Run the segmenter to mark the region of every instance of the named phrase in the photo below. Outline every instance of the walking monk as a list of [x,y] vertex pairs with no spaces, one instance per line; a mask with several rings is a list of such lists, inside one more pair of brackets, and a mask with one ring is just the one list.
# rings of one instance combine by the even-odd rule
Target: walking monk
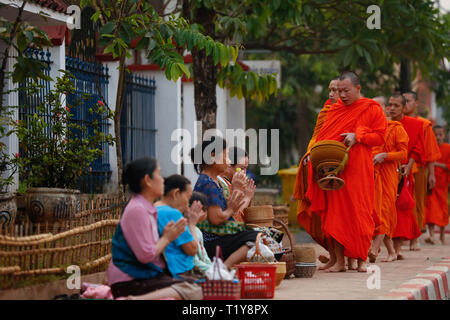
[[[308,210],[309,202],[305,195],[306,191],[307,172],[306,168],[309,158],[310,149],[315,142],[317,135],[321,128],[325,120],[327,112],[331,106],[333,104],[337,102],[339,97],[337,83],[338,85],[338,76],[330,81],[328,91],[329,89],[329,98],[324,105],[318,116],[313,134],[308,146],[307,151],[300,161],[299,168],[297,175],[296,184],[294,190],[293,197],[298,200],[297,218],[299,223],[311,236],[316,242],[326,249],[328,248],[328,244],[322,233],[320,216],[313,213]],[[319,259],[323,261],[329,259],[321,255]]]
[[381,146],[377,146],[372,149],[375,172],[375,208],[380,220],[380,225],[375,228],[375,236],[369,254],[369,262],[375,262],[382,242],[384,243],[388,251],[388,257],[383,261],[388,262],[396,260],[396,256],[392,240],[391,240],[395,230],[397,222],[397,212],[396,207],[397,191],[399,180],[398,170],[400,162],[406,162],[408,154],[408,144],[409,138],[401,123],[397,121],[388,120],[388,125],[385,137],[385,144]]
[[[400,168],[400,172],[403,178],[403,183],[407,188],[411,196],[411,202],[414,191],[414,183],[412,170],[414,163],[423,164],[423,136],[422,123],[420,120],[404,115],[406,107],[406,98],[398,93],[389,98],[389,103],[387,107],[387,113],[392,120],[401,122],[409,138],[408,147],[408,156],[407,160],[403,162]],[[415,204],[413,201],[412,206],[400,207],[397,202],[397,225],[393,235],[394,247],[398,260],[402,260],[401,250],[402,240],[406,239],[409,240],[419,237],[421,233],[414,215],[413,210]]]
[[434,232],[435,225],[440,226],[440,240],[442,244],[446,244],[445,239],[445,228],[449,222],[448,205],[447,201],[448,191],[448,185],[450,181],[450,144],[444,143],[445,135],[445,131],[443,127],[435,125],[434,130],[441,154],[441,158],[435,163],[435,169],[436,185],[431,191],[426,200],[425,215],[425,222],[428,226],[430,237],[425,241],[435,245]]
[[[417,95],[414,91],[403,93],[406,101],[405,115],[418,119],[422,122],[423,138],[424,136],[423,164],[417,164],[417,172],[414,173],[414,179],[415,187],[414,191],[416,204],[414,211],[418,226],[420,230],[424,230],[424,219],[425,209],[424,209],[427,193],[427,182],[429,188],[432,189],[436,182],[434,170],[434,162],[440,158],[440,152],[432,127],[432,122],[417,115],[418,102]],[[410,241],[410,250],[415,251],[420,250],[418,246],[418,237]]]
[[308,162],[308,177],[306,197],[310,204],[309,210],[320,216],[323,234],[329,241],[330,260],[327,266],[327,272],[345,272],[345,256],[358,260],[358,271],[366,272],[366,261],[375,227],[374,218],[374,187],[372,147],[383,144],[387,121],[379,104],[371,99],[361,97],[360,90],[360,81],[357,75],[352,72],[343,72],[339,78],[338,87],[340,100],[331,106],[316,138],[317,142],[324,140],[333,140],[340,141],[351,147],[347,164],[339,175],[345,182],[345,186],[339,190],[327,191],[320,189],[314,178],[312,165]]

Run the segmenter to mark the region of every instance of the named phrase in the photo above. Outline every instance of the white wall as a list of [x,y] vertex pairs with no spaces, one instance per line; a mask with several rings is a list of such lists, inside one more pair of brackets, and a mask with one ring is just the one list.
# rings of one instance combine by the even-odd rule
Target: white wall
[[[115,112],[116,101],[116,97],[118,85],[119,70],[118,72],[117,68],[119,65],[119,61],[114,61],[112,62],[105,62],[104,65],[108,67],[109,76],[108,93],[108,97],[107,102],[109,107]],[[116,148],[115,144],[109,147],[109,159],[110,165],[112,172],[110,183],[113,186],[117,186],[118,180],[117,161]],[[109,132],[115,139],[115,129],[114,120],[110,118],[109,122],[110,122]]]

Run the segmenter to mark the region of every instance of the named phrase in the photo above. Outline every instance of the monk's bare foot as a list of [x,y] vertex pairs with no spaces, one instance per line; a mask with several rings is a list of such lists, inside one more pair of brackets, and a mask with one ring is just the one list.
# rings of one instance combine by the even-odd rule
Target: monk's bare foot
[[358,261],[358,266],[357,271],[360,272],[367,272],[367,265],[365,261]]
[[395,254],[390,254],[386,257],[388,258],[383,259],[382,262],[389,262],[396,261],[397,259],[397,255]]
[[329,262],[330,260],[329,258],[323,255],[319,255],[318,259],[320,262],[325,264]]
[[397,254],[397,260],[404,260],[404,258],[402,254]]
[[332,267],[336,264],[336,261],[332,261],[330,260],[329,262],[319,267],[318,270],[324,270],[328,269]]
[[346,272],[346,270],[345,265],[337,264],[337,263],[332,267],[327,269],[326,271],[329,272]]
[[413,240],[412,240],[410,244],[410,251],[418,251],[422,250],[418,247],[418,243],[417,239]]
[[430,238],[428,238],[424,240],[426,241],[425,242],[432,245],[436,244],[434,240]]
[[442,245],[446,245],[448,243],[445,241],[445,237],[441,237],[440,240]]
[[378,254],[376,254],[371,251],[370,250],[368,255],[369,259],[370,264],[371,263],[375,263],[377,258]]
[[357,270],[357,263],[356,259],[350,258],[348,258],[348,270]]

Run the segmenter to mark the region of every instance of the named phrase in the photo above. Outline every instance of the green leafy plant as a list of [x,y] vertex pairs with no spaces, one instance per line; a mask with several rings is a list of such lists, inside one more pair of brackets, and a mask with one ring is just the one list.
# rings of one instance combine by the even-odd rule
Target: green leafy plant
[[[80,108],[82,101],[78,100],[71,106],[65,99],[66,95],[75,93],[73,76],[66,72],[63,76],[56,79],[55,88],[48,93],[36,109],[36,113],[29,115],[23,120],[16,122],[14,131],[18,136],[21,154],[16,155],[14,162],[18,165],[20,178],[23,184],[30,187],[75,188],[80,176],[88,174],[91,170],[89,166],[92,162],[102,155],[101,143],[105,142],[109,144],[113,144],[113,137],[100,131],[101,120],[112,119],[113,115],[100,100],[89,111],[94,120],[89,124],[80,124],[72,120],[71,109]],[[89,100],[89,95],[83,98]]]
[[16,167],[14,164],[13,157],[7,152],[8,150],[7,145],[2,141],[5,137],[9,136],[11,131],[9,131],[7,126],[10,121],[9,116],[3,113],[0,119],[0,192],[6,192],[8,187],[13,183],[13,176],[16,171]]

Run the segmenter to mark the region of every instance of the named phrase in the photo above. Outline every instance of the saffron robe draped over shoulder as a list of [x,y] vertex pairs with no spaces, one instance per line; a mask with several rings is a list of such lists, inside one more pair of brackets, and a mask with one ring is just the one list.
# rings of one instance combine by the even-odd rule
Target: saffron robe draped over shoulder
[[327,113],[331,106],[332,105],[329,99],[328,99],[319,113],[317,119],[313,134],[307,148],[307,151],[300,161],[293,194],[293,198],[298,200],[297,213],[297,221],[316,242],[326,249],[328,249],[328,245],[322,232],[321,227],[321,221],[320,216],[317,215],[308,210],[309,204],[309,200],[306,199],[307,179],[307,167],[303,165],[304,161],[309,155],[310,151],[316,140],[317,135],[322,127],[322,126],[325,121]]
[[[432,190],[432,194],[427,196],[425,211],[425,223],[429,223],[444,227],[448,225],[449,219],[447,199],[448,193],[448,185],[450,181],[450,176],[449,171],[446,171],[442,168],[435,166],[436,186]],[[450,171],[450,144],[444,143],[439,146],[440,150],[441,156],[436,162],[445,164]]]
[[380,220],[380,224],[375,231],[375,235],[384,234],[391,238],[395,230],[397,222],[397,215],[396,204],[399,175],[397,171],[401,162],[403,162],[407,159],[409,138],[401,122],[389,120],[385,138],[385,144],[381,146],[377,146],[372,149],[373,156],[386,152],[387,156],[383,162],[374,166],[375,172],[375,208]]
[[427,189],[428,177],[426,164],[432,162],[437,161],[441,155],[439,147],[432,128],[432,123],[427,119],[420,117],[415,117],[422,122],[423,128],[424,147],[423,154],[423,164],[417,166],[417,171],[414,175],[415,193],[415,197],[416,205],[414,209],[414,213],[420,230],[424,227],[425,203],[427,196]]
[[316,141],[329,140],[343,141],[342,133],[355,133],[357,142],[350,150],[347,164],[338,177],[345,179],[345,186],[339,190],[325,191],[319,188],[317,182],[313,178],[313,169],[311,163],[308,164],[308,188],[305,196],[310,203],[309,210],[321,216],[322,230],[325,237],[334,239],[344,246],[344,255],[351,258],[366,260],[374,232],[375,225],[374,218],[374,171],[372,153],[372,147],[384,144],[384,137],[387,126],[387,121],[381,107],[376,101],[366,98],[362,98],[347,106],[340,100],[331,106],[320,131],[317,136]]
[[[423,125],[421,121],[412,117],[404,116],[400,121],[403,125],[405,130],[407,133],[409,138],[408,149],[408,158],[402,163],[404,164],[408,162],[410,158],[413,158],[418,165],[424,164],[424,154]],[[400,210],[397,206],[397,224],[396,229],[393,235],[393,238],[399,238],[411,240],[417,238],[421,235],[413,209],[405,210]],[[414,185],[413,174],[411,171],[409,175],[404,181],[407,181],[408,189],[412,196],[414,195]]]

